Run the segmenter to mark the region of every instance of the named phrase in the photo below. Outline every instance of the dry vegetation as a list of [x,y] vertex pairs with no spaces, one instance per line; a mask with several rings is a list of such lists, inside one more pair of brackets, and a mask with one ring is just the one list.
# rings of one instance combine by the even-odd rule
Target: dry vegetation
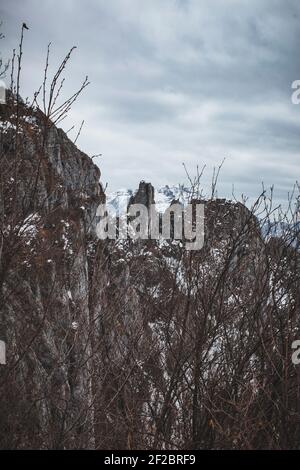
[[[8,364],[0,366],[0,448],[209,449],[273,449],[298,448],[300,440],[300,366],[292,364],[292,342],[300,337],[300,311],[299,228],[297,206],[299,187],[295,187],[286,212],[272,207],[272,193],[263,192],[250,210],[238,201],[228,202],[215,198],[218,170],[213,179],[211,196],[205,200],[205,246],[201,251],[187,252],[182,242],[130,241],[97,241],[94,232],[96,207],[105,198],[99,182],[99,172],[88,157],[80,152],[61,130],[56,128],[87,83],[87,78],[72,97],[60,101],[63,83],[62,76],[72,51],[66,57],[48,86],[48,51],[43,84],[31,103],[21,101],[19,94],[22,63],[22,38],[20,47],[11,64],[11,83],[6,105],[0,105],[0,336],[7,342]],[[190,180],[193,203],[200,197],[200,172]]]

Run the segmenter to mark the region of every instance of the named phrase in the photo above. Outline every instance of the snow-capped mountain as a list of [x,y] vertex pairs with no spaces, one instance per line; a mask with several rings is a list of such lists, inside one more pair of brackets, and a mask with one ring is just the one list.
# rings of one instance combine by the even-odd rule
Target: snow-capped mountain
[[126,213],[128,204],[131,196],[133,195],[133,191],[130,189],[123,188],[121,189],[111,193],[107,193],[106,196],[106,205],[108,212],[112,215],[120,215]]
[[281,221],[275,222],[268,221],[264,221],[261,225],[261,231],[263,238],[267,241],[272,238],[280,238],[284,240],[288,244],[294,247],[299,247],[300,227],[300,222],[293,222],[289,223]]
[[[183,185],[179,184],[177,185],[171,185],[173,186],[166,185],[155,190],[154,197],[155,202],[157,211],[163,214],[167,208],[171,205],[172,201],[177,200],[183,205],[186,205],[188,203],[190,195],[190,190]],[[118,215],[126,212],[126,211],[130,198],[137,192],[130,189],[123,188],[119,190],[111,193],[106,194],[106,202],[107,208],[109,213]]]
[[162,187],[155,190],[155,201],[157,211],[163,213],[171,205],[172,201],[177,200],[180,204],[185,205],[188,203],[190,195],[190,190],[183,185],[179,184],[178,185],[170,186],[166,185]]

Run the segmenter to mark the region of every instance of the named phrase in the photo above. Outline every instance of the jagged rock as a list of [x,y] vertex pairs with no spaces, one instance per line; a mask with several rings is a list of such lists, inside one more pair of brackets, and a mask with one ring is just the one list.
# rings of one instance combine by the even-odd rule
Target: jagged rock
[[40,111],[29,109],[22,102],[19,111],[19,125],[15,113],[1,105],[0,170],[2,181],[2,189],[0,193],[1,228],[8,238],[1,237],[0,264],[0,338],[6,341],[7,355],[7,366],[1,366],[0,379],[6,383],[1,389],[2,405],[0,411],[0,448],[92,448],[94,444],[92,386],[91,382],[93,325],[90,309],[90,292],[92,281],[88,267],[88,248],[95,235],[97,205],[106,199],[99,181],[100,171],[88,156],[76,148],[64,132],[53,125],[45,128],[45,118]]
[[144,181],[139,182],[139,187],[137,191],[134,195],[132,195],[129,201],[129,205],[135,204],[139,204],[143,205],[149,209],[151,205],[155,203],[154,196],[154,187],[150,184],[152,183],[147,183]]
[[[100,172],[88,157],[77,149],[64,132],[51,125],[40,111],[29,109],[23,103],[17,116],[6,105],[0,109],[0,339],[6,342],[7,365],[0,364],[0,448],[58,448],[163,449],[287,447],[286,424],[288,418],[292,442],[299,442],[299,429],[295,426],[298,410],[299,377],[294,373],[291,381],[281,383],[280,377],[289,377],[291,370],[286,360],[288,347],[285,339],[299,331],[299,258],[294,249],[270,240],[266,247],[257,219],[244,205],[220,199],[200,201],[205,207],[205,243],[203,249],[190,253],[181,240],[144,240],[137,242],[95,239],[96,206],[106,200],[99,182]],[[158,212],[164,212],[175,200],[185,205],[190,196],[185,187],[167,187],[155,193],[151,183],[141,182],[135,195],[129,192],[130,204],[158,204]],[[272,417],[272,434],[265,420],[265,409]],[[287,416],[286,402],[292,412]]]

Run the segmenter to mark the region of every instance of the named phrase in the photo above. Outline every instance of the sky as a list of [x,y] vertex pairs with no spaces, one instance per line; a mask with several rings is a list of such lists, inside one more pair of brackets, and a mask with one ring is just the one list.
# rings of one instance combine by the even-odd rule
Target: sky
[[187,182],[182,162],[193,177],[197,167],[207,166],[202,179],[204,191],[208,193],[214,166],[218,165],[226,158],[219,177],[218,193],[220,197],[231,197],[233,189],[238,198],[242,193],[253,199],[260,194],[262,181],[268,187],[274,184],[276,201],[285,200],[299,175],[300,125],[300,106],[291,102],[291,82],[300,79],[300,0],[50,0],[1,0],[0,16],[5,37],[0,44],[2,58],[10,58],[13,47],[18,47],[21,23],[26,22],[30,30],[25,31],[21,95],[31,97],[42,81],[47,45],[51,41],[50,76],[73,45],[77,46],[65,72],[64,98],[73,93],[87,74],[91,83],[75,104],[68,118],[60,124],[66,130],[75,125],[68,137],[75,139],[81,120],[86,120],[76,145],[89,155],[103,154],[94,160],[100,166],[102,183],[108,183],[108,192],[124,187],[136,189],[140,180],[150,181],[155,187]]

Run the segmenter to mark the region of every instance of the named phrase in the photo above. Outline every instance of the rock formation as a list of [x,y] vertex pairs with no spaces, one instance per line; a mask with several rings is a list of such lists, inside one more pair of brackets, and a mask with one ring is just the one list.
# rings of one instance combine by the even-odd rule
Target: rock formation
[[0,274],[0,338],[6,341],[7,355],[7,364],[1,367],[0,447],[5,448],[88,448],[94,446],[91,358],[93,320],[90,313],[90,291],[91,281],[88,266],[88,253],[90,240],[94,238],[96,222],[95,215],[98,204],[104,201],[105,196],[99,183],[100,172],[89,157],[75,147],[63,131],[46,122],[42,113],[19,104],[18,121],[13,104],[1,106],[0,174],[1,178],[0,206],[1,210],[1,227],[4,235],[1,239]]

